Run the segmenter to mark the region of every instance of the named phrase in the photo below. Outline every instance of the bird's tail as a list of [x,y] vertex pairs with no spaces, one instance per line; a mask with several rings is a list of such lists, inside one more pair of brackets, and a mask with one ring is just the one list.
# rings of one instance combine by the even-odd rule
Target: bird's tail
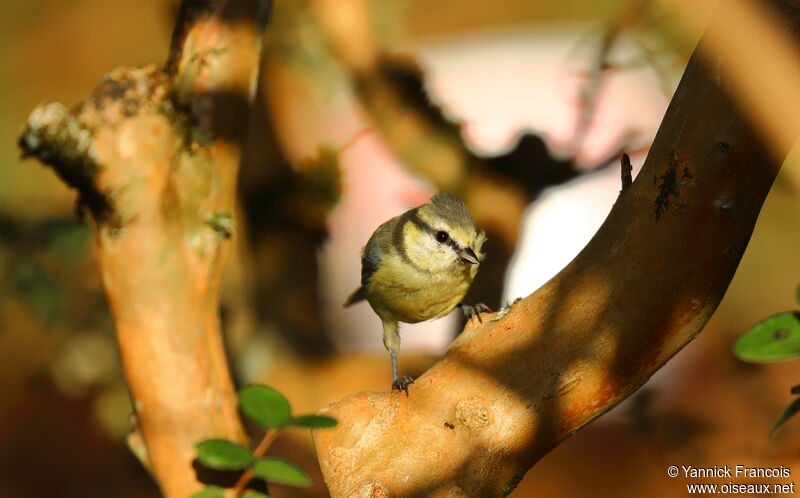
[[366,299],[366,293],[365,289],[362,285],[352,293],[344,303],[344,307],[348,307],[362,300]]

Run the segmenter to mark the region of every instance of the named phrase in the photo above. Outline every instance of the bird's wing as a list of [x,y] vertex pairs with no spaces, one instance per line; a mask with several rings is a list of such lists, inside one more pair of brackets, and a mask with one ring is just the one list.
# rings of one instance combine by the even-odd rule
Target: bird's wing
[[381,259],[379,250],[376,244],[368,244],[364,249],[362,256],[361,281],[362,286],[367,285],[371,276],[374,274],[380,264]]
[[380,262],[380,256],[374,244],[372,248],[369,243],[363,250],[362,257],[361,282],[363,284],[350,295],[344,304],[345,308],[365,299],[366,299],[366,292],[365,288],[371,276],[377,269]]
[[384,223],[378,227],[371,237],[362,251],[361,286],[352,293],[345,303],[346,307],[362,300],[366,299],[366,287],[372,276],[377,270],[381,263],[381,247],[385,248],[389,246],[393,226],[398,222],[400,217],[396,217]]

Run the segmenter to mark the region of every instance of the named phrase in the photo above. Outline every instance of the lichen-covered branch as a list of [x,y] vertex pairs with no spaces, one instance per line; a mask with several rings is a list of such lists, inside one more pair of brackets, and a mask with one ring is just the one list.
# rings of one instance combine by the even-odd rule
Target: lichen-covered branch
[[187,0],[182,7],[166,71],[154,66],[114,69],[103,79],[89,99],[70,111],[60,104],[48,104],[34,110],[19,142],[24,151],[51,166],[67,184],[78,190],[80,202],[92,215],[94,243],[115,325],[122,358],[148,460],[165,496],[183,498],[200,487],[192,465],[195,444],[205,438],[245,439],[223,347],[218,316],[218,295],[222,269],[227,256],[241,143],[259,69],[262,36],[268,8],[267,0]]
[[510,493],[528,469],[557,444],[632,393],[702,329],[723,296],[746,247],[760,209],[778,170],[775,159],[731,95],[724,60],[709,61],[705,39],[691,60],[669,108],[645,164],[635,182],[624,190],[602,228],[571,264],[538,291],[516,303],[498,319],[469,324],[442,359],[415,382],[408,398],[397,393],[358,393],[330,407],[329,413],[339,420],[338,428],[315,433],[315,446],[332,496],[503,496]]

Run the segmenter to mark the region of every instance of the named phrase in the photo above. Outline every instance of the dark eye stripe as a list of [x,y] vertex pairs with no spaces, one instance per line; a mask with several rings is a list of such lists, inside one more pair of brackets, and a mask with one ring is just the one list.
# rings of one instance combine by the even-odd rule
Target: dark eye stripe
[[[429,233],[438,240],[437,236],[440,231],[421,219],[418,214],[416,208],[408,213],[408,220],[422,230]],[[460,251],[460,247],[454,239],[448,235],[448,237],[445,243],[456,251]]]
[[435,229],[430,225],[421,219],[417,211],[418,208],[407,213],[408,220],[415,224],[419,228],[430,233],[435,234],[438,230]]

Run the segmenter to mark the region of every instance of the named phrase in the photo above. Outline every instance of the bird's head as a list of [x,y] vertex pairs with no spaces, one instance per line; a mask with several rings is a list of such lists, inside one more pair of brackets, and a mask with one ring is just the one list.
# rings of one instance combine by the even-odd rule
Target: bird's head
[[449,194],[439,193],[432,198],[430,203],[421,206],[411,213],[406,236],[406,250],[411,258],[418,261],[423,266],[432,271],[452,270],[458,271],[471,266],[477,267],[483,259],[482,246],[486,238],[483,231],[477,232],[473,218],[464,203],[459,199]]

